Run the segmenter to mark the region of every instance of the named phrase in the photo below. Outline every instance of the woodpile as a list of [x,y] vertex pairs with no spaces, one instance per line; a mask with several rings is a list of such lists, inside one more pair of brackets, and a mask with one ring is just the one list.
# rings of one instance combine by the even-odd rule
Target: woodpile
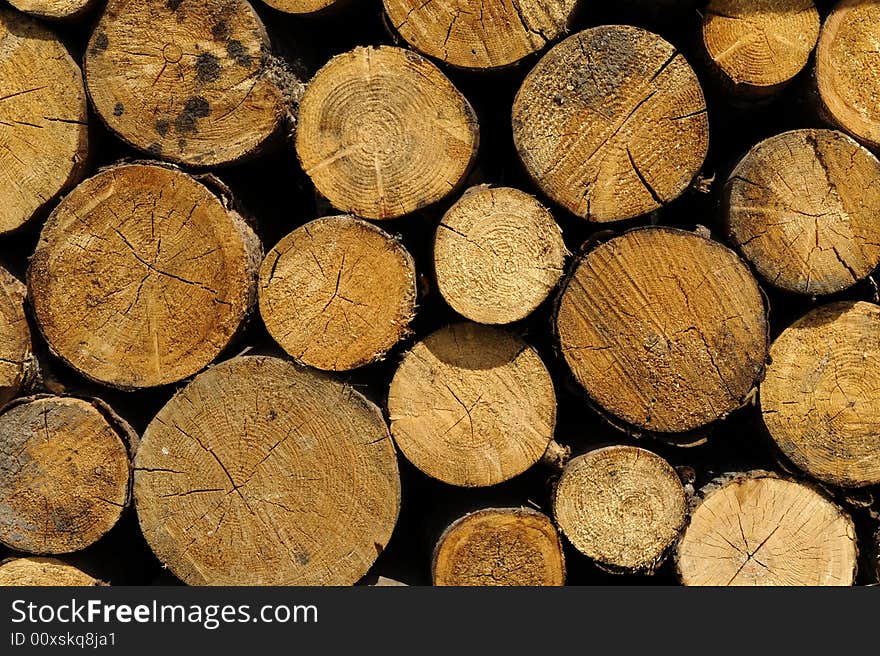
[[880,228],[880,0],[623,0],[613,3],[558,0],[12,0],[0,12],[0,585],[187,585],[544,586],[595,584],[772,585],[868,585],[880,582]]

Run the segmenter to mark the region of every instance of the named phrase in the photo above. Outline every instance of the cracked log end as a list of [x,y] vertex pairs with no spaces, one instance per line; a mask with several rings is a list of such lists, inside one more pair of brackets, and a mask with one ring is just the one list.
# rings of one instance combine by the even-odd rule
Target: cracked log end
[[761,293],[747,266],[729,249],[700,235],[670,228],[646,228],[629,231],[583,254],[560,298],[556,324],[561,350],[574,376],[599,407],[639,429],[659,433],[683,433],[719,420],[742,405],[761,374],[767,353],[767,320]]
[[731,240],[752,263],[763,278],[776,287],[800,294],[829,294],[845,289],[870,274],[880,261],[880,163],[871,153],[849,137],[837,131],[808,129],[786,132],[757,144],[736,167],[727,182],[724,193],[723,212]]
[[554,500],[554,515],[563,533],[578,550],[601,566],[615,572],[652,572],[659,566],[684,527],[687,512],[687,501],[683,485],[675,470],[662,458],[647,450],[628,446],[613,446],[592,451],[569,461],[557,485]]
[[262,250],[252,230],[207,187],[186,174],[165,166],[133,164],[110,168],[82,183],[58,205],[44,228],[29,268],[28,283],[36,320],[52,351],[80,372],[93,380],[125,389],[148,387],[176,382],[203,369],[228,345],[256,298],[256,279]]
[[77,181],[84,172],[88,147],[86,95],[80,69],[54,34],[32,19],[13,11],[0,8],[0,40],[3,44],[3,56],[0,62],[0,79],[4,80],[0,93],[0,234],[19,228],[56,197]]
[[141,528],[154,553],[177,576],[188,584],[247,585],[351,585],[361,578],[387,544],[399,514],[401,491],[394,446],[379,409],[350,388],[326,376],[278,358],[249,356],[236,358],[209,369],[171,399],[147,428],[135,457],[134,495]]
[[807,486],[777,478],[762,472],[750,472],[711,484],[701,491],[702,501],[692,514],[692,519],[679,544],[676,557],[680,579],[685,585],[804,586],[848,586],[853,584],[857,565],[856,537],[852,521],[841,509]]
[[560,538],[551,520],[542,513],[526,508],[490,508],[470,513],[452,523],[443,533],[434,550],[432,566],[433,584],[439,586],[562,586],[565,580],[565,563]]
[[683,193],[700,170],[708,150],[708,123],[705,100],[698,79],[684,57],[671,45],[657,35],[635,27],[610,25],[592,28],[569,37],[548,52],[526,78],[515,99],[512,113],[514,142],[528,173],[548,196],[573,213],[591,221],[606,222],[627,219],[653,211]]
[[714,71],[730,89],[736,93],[756,98],[768,96],[778,91],[805,67],[819,36],[820,18],[813,0],[712,0],[703,12],[702,42]]
[[260,270],[259,298],[261,315],[270,334],[298,362],[324,370],[341,371],[353,369],[379,359],[407,334],[410,321],[414,315],[417,292],[415,266],[412,258],[400,242],[368,222],[348,216],[334,216],[315,220],[293,231],[269,252]]
[[74,552],[89,546],[108,532],[116,523],[129,499],[130,466],[128,452],[119,433],[94,405],[84,400],[66,397],[31,398],[11,407],[0,416],[0,513],[0,542],[15,550],[41,554],[54,554]]
[[11,5],[19,10],[41,18],[60,20],[74,19],[80,16],[86,11],[96,4],[96,0],[9,0]]
[[434,267],[439,290],[451,307],[466,318],[485,324],[505,324],[520,320],[532,313],[549,295],[561,279],[567,251],[559,228],[550,212],[534,198],[516,189],[481,186],[470,189],[447,211],[437,229],[434,245]]
[[295,14],[311,14],[322,11],[329,8],[335,4],[345,0],[262,0],[265,4],[277,10],[288,13]]
[[391,383],[388,400],[392,434],[404,455],[421,471],[445,483],[467,487],[491,486],[518,475],[540,460],[552,439],[556,417],[556,397],[549,373],[537,353],[520,338],[500,329],[467,323],[442,328],[414,346],[405,356]]
[[880,92],[880,69],[876,67],[877,47],[876,25],[880,24],[880,2],[873,0],[842,0],[833,8],[823,24],[817,48],[815,74],[820,101],[826,117],[861,142],[873,148],[880,148],[880,107],[876,100]]
[[876,436],[880,404],[876,391],[880,383],[880,306],[865,302],[839,302],[816,308],[784,331],[776,340],[770,350],[771,359],[760,393],[763,420],[770,434],[785,455],[799,467],[818,479],[840,486],[856,487],[880,483],[880,442]]
[[235,161],[255,152],[279,127],[285,110],[281,91],[270,79],[267,69],[268,37],[259,18],[249,3],[241,0],[220,3],[209,0],[184,0],[180,2],[144,2],[140,0],[110,0],[89,42],[84,61],[86,82],[93,105],[105,123],[125,141],[156,158],[198,166],[210,166]]
[[39,557],[12,558],[0,564],[0,587],[21,586],[29,587],[38,586],[61,586],[84,587],[103,585],[100,581],[73,566],[53,558]]
[[411,45],[422,52],[457,67],[475,69],[489,69],[507,66],[543,48],[566,31],[577,4],[577,0],[518,0],[511,2],[500,0],[484,0],[480,3],[445,2],[440,0],[383,0],[391,25]]
[[4,269],[0,268],[0,408],[16,396],[38,376],[36,369],[36,359],[33,354],[31,335],[25,313],[26,287]]
[[461,183],[475,157],[479,135],[476,116],[467,101],[437,67],[413,52],[393,47],[383,46],[378,48],[361,47],[335,57],[318,72],[308,86],[301,101],[298,119],[296,146],[300,163],[319,191],[337,209],[370,219],[387,219],[401,216],[443,199]]

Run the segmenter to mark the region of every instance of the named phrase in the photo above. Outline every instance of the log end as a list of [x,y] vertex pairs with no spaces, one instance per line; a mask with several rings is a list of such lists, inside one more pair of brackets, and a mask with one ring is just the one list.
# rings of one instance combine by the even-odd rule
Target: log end
[[282,239],[268,254],[261,268],[259,290],[260,312],[269,332],[291,357],[304,364],[325,370],[340,371],[350,370],[380,359],[408,333],[410,320],[414,317],[417,292],[415,264],[401,242],[367,222],[347,215],[319,219],[306,224]]
[[554,502],[554,514],[563,533],[578,550],[604,568],[618,572],[653,572],[662,562],[683,529],[687,515],[687,501],[683,485],[675,470],[661,457],[647,450],[626,446],[614,446],[595,450],[571,460],[565,469],[556,487]]
[[0,452],[9,466],[0,471],[0,542],[18,551],[40,554],[61,554],[80,550],[94,543],[114,526],[129,501],[130,464],[127,448],[117,430],[95,405],[80,399],[68,397],[37,397],[17,402],[0,415]]
[[857,565],[857,549],[855,532],[851,518],[837,506],[809,487],[761,472],[751,472],[744,475],[734,475],[711,485],[702,491],[703,500],[693,513],[691,521],[678,546],[677,563],[680,579],[685,585],[736,586],[848,586],[853,584]]
[[762,417],[769,433],[784,454],[799,467],[818,479],[838,486],[859,487],[880,483],[880,444],[877,439],[876,417],[880,414],[880,400],[875,392],[880,383],[880,306],[865,302],[839,302],[817,307],[788,328],[774,341],[770,351],[771,360],[760,393]]
[[458,519],[445,530],[435,548],[432,565],[433,584],[439,586],[562,586],[565,580],[565,565],[561,542],[556,529],[550,519],[541,513],[527,508],[480,510]]
[[518,475],[540,460],[552,439],[556,418],[556,398],[552,380],[539,355],[520,338],[505,331],[476,324],[457,324],[442,328],[414,346],[404,357],[391,383],[388,400],[392,434],[404,455],[421,471],[448,484],[469,487],[494,485]]
[[505,324],[523,319],[544,302],[561,279],[567,253],[561,231],[549,211],[533,197],[513,188],[474,187],[470,190],[446,212],[437,229],[434,244],[434,268],[439,290],[451,307],[466,318],[485,324]]

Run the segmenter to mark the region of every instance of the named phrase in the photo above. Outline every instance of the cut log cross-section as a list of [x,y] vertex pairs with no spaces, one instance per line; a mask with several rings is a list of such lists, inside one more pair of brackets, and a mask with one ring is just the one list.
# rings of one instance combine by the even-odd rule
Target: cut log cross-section
[[851,518],[837,506],[809,487],[760,472],[750,472],[714,482],[701,491],[703,500],[692,514],[692,519],[678,546],[676,557],[680,578],[685,585],[736,586],[847,586],[853,584],[857,565],[857,547],[855,531]]
[[351,388],[314,371],[277,358],[245,356],[212,367],[171,399],[145,431],[136,455],[134,495],[142,532],[158,558],[179,578],[192,585],[351,585],[363,576],[389,540],[399,512],[401,488],[394,447],[380,410]]
[[877,26],[880,22],[880,0],[841,0],[833,8],[823,24],[817,48],[815,75],[821,109],[825,117],[863,143],[875,149],[880,148],[880,106],[876,101],[880,91],[880,68],[877,64],[880,59],[877,46]]
[[110,0],[90,40],[84,62],[86,82],[94,107],[106,124],[125,141],[157,158],[192,165],[210,166],[234,161],[252,153],[279,128],[284,109],[281,90],[267,75],[266,53],[269,45],[265,29],[251,5],[244,0],[182,0],[174,1]]
[[801,294],[827,294],[843,290],[869,275],[880,261],[880,161],[866,149],[841,132],[829,130],[795,130],[775,136],[756,145],[733,171],[725,187],[724,198],[724,215],[731,240],[753,264],[760,275],[774,286]]
[[565,563],[560,538],[551,520],[542,513],[526,508],[492,508],[474,512],[457,520],[446,529],[437,544],[434,552],[432,570],[434,586],[563,586],[565,579]]
[[0,587],[15,586],[29,587],[34,586],[67,586],[84,587],[101,585],[100,581],[73,566],[53,558],[39,557],[27,557],[10,559],[0,564]]
[[520,474],[540,460],[552,440],[556,417],[556,398],[552,380],[539,355],[519,337],[499,329],[468,323],[444,327],[414,346],[405,356],[392,381],[388,398],[392,434],[404,455],[421,471],[445,483],[467,487],[494,485]]
[[62,397],[47,397],[26,400],[10,407],[0,417],[0,543],[19,551],[41,554],[67,553],[85,548],[107,533],[115,524],[129,499],[130,464],[128,452],[116,419],[110,420],[94,405],[81,399]]
[[819,36],[820,18],[813,0],[712,0],[703,11],[702,34],[703,45],[714,70],[726,86],[735,93],[754,98],[766,97],[778,91],[805,67]]
[[209,188],[182,172],[163,166],[132,164],[109,168],[78,186],[53,212],[42,233],[28,273],[30,297],[39,326],[52,351],[88,378],[123,389],[149,387],[176,382],[201,370],[227,346],[256,300],[257,274],[262,250],[251,228]]
[[15,230],[31,219],[33,215],[79,179],[85,169],[88,146],[86,95],[80,70],[63,45],[51,32],[36,21],[13,11],[0,8],[0,79],[3,83],[0,87],[0,234]]
[[270,334],[297,361],[323,370],[344,371],[378,360],[407,333],[410,320],[414,316],[417,291],[415,266],[412,258],[400,242],[368,222],[348,216],[320,218],[296,229],[270,251],[261,267],[259,293],[261,315]]
[[329,10],[338,4],[342,4],[349,0],[262,0],[265,4],[277,10],[288,13],[295,14],[312,14]]
[[520,320],[532,313],[549,295],[561,279],[567,251],[559,227],[548,210],[532,196],[512,188],[480,186],[471,189],[446,212],[437,229],[434,246],[434,267],[439,290],[451,307],[468,319],[484,324],[504,324]]
[[97,4],[97,0],[10,0],[10,4],[19,10],[41,18],[56,20],[76,19]]
[[776,340],[770,350],[771,359],[761,390],[761,406],[764,422],[771,436],[784,454],[798,466],[816,478],[838,486],[856,487],[880,484],[880,442],[877,428],[880,417],[880,306],[865,302],[838,302],[816,308],[784,331]]
[[34,356],[30,331],[25,313],[26,287],[4,269],[0,268],[0,406],[4,405],[35,381],[38,375],[36,360]]
[[708,148],[708,121],[705,101],[698,79],[684,57],[661,37],[636,27],[608,25],[589,29],[569,37],[549,51],[525,79],[513,103],[513,131],[516,147],[528,173],[548,196],[578,216],[597,222],[623,220],[651,212],[682,194],[702,167]]
[[576,378],[599,407],[639,431],[671,434],[691,431],[722,418],[742,405],[762,373],[768,347],[766,312],[759,287],[746,265],[731,250],[703,236],[671,228],[642,228],[622,234],[583,254],[564,290],[559,305],[556,325],[562,353]]
[[320,193],[337,209],[370,219],[385,219],[399,217],[440,200],[456,188],[465,176],[476,154],[478,135],[476,115],[468,102],[435,65],[413,52],[393,47],[383,46],[378,48],[361,48],[336,56],[317,73],[308,86],[300,104],[296,140],[296,148],[302,168],[311,178]]
[[571,460],[564,470],[555,490],[554,514],[564,534],[577,549],[601,566],[616,572],[652,572],[659,566],[684,527],[687,514],[687,500],[682,483],[674,469],[663,458],[643,449],[625,446],[614,446],[595,450]]
[[384,0],[385,8],[392,25],[405,40],[422,52],[457,67],[476,69],[488,69],[507,66],[543,48],[566,31],[578,0],[484,0],[480,2],[449,2],[438,0]]

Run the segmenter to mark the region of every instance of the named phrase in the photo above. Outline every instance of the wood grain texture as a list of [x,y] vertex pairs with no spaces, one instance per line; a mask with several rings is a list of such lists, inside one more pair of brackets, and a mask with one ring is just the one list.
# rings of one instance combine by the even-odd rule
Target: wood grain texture
[[110,0],[91,37],[84,60],[86,83],[94,108],[111,130],[134,147],[160,159],[197,166],[210,166],[232,162],[253,153],[279,128],[284,109],[281,90],[269,76],[266,57],[270,47],[264,26],[247,0],[183,0],[169,3],[162,0]]
[[708,150],[708,123],[705,100],[697,77],[681,53],[656,34],[631,26],[608,25],[584,30],[553,47],[528,74],[516,96],[512,111],[514,142],[528,173],[548,196],[574,214],[598,223],[632,218],[653,211],[682,194],[700,170]]
[[566,32],[577,4],[577,0],[492,0],[448,2],[444,0],[384,0],[384,6],[393,27],[406,41],[421,52],[457,67],[472,69],[493,69],[510,65],[539,50]]
[[37,321],[52,351],[88,378],[126,390],[176,382],[203,369],[228,345],[256,300],[257,272],[262,252],[259,241],[247,223],[207,186],[174,168],[145,164],[127,164],[107,169],[79,185],[53,212],[44,228],[28,271],[28,286]]
[[88,149],[87,102],[80,68],[54,34],[36,21],[15,11],[0,8],[0,79],[3,83],[0,93],[0,233],[5,233],[19,228],[76,182],[84,173]]
[[17,9],[40,18],[55,20],[71,20],[81,17],[83,13],[93,8],[98,0],[10,0],[10,4]]
[[360,48],[336,56],[315,75],[304,93],[299,110],[296,146],[300,163],[319,191],[336,209],[369,219],[387,219],[402,216],[441,200],[462,182],[476,154],[479,138],[476,116],[469,103],[436,66],[413,52],[388,46]]
[[349,216],[334,216],[317,219],[298,228],[284,238],[268,253],[261,267],[259,291],[260,311],[266,327],[275,340],[298,362],[324,370],[345,371],[371,363],[381,358],[408,333],[410,320],[414,317],[417,292],[415,265],[411,256],[399,241],[368,222]]
[[820,18],[813,0],[712,0],[703,11],[702,42],[715,71],[733,91],[754,97],[768,96],[778,91],[805,67],[818,39],[820,26]]
[[563,355],[576,378],[599,407],[637,429],[660,433],[679,433],[695,429],[722,418],[741,405],[761,375],[768,348],[767,319],[760,290],[747,266],[725,246],[693,233],[660,227],[631,230],[583,254],[563,291],[557,312],[556,327]]
[[0,543],[18,551],[40,554],[59,554],[77,551],[92,544],[108,532],[116,523],[129,500],[130,464],[128,452],[116,428],[97,406],[84,400],[67,397],[42,397],[23,400],[9,407],[0,417],[0,500]]
[[251,356],[235,358],[211,368],[175,395],[146,429],[135,459],[134,495],[141,529],[156,555],[178,578],[192,585],[351,585],[363,576],[388,542],[399,513],[401,489],[394,447],[380,411],[353,389],[323,375],[278,358]]
[[834,7],[824,22],[817,47],[815,75],[820,102],[826,116],[842,129],[863,143],[875,149],[880,148],[880,105],[876,102],[880,92],[880,73],[876,26],[880,23],[880,0],[841,0]]
[[37,380],[39,374],[37,363],[33,350],[31,335],[25,311],[26,287],[0,266],[0,408]]
[[404,357],[393,378],[388,397],[388,408],[394,440],[408,460],[429,476],[453,485],[471,487],[495,485],[521,473],[541,459],[552,438],[556,417],[556,396],[549,373],[537,353],[520,338],[507,331],[465,322],[442,328],[415,345]]
[[82,587],[102,585],[102,583],[91,576],[73,566],[53,558],[41,557],[10,558],[0,565],[0,587],[14,586],[19,587],[48,586],[65,586]]
[[533,197],[516,189],[505,187],[493,188],[482,185],[470,189],[445,213],[438,226],[434,241],[434,270],[439,290],[449,305],[461,315],[476,322],[488,324],[504,324],[521,320],[533,312],[550,294],[560,281],[567,254],[561,230],[548,210]]
[[295,14],[311,14],[325,10],[331,7],[342,0],[262,0],[265,4],[277,10],[288,13]]
[[567,464],[556,486],[554,497],[554,516],[564,534],[577,549],[601,566],[616,572],[653,572],[662,562],[684,527],[687,516],[687,500],[682,483],[674,469],[661,457],[647,450],[628,446],[612,446],[594,450],[573,459]]
[[694,512],[677,550],[677,565],[681,581],[686,585],[735,586],[847,586],[853,584],[857,563],[856,536],[851,518],[837,506],[807,486],[778,478],[765,472],[750,472],[744,475],[729,476],[712,483],[701,492],[703,499]]
[[773,439],[787,457],[812,476],[835,485],[858,487],[880,483],[880,442],[876,436],[880,411],[880,306],[865,302],[837,302],[816,308],[787,328],[776,340],[770,350],[771,359],[761,390],[761,408],[764,421]]
[[775,287],[801,294],[829,294],[848,288],[871,273],[880,261],[880,224],[876,221],[880,211],[880,161],[851,138],[838,131],[809,129],[786,132],[758,143],[735,168],[724,187],[723,210],[729,236],[762,277]]
[[565,564],[561,541],[554,525],[545,514],[526,508],[489,508],[470,513],[452,523],[444,532],[435,547],[432,563],[433,584],[439,586],[563,586],[565,579]]

